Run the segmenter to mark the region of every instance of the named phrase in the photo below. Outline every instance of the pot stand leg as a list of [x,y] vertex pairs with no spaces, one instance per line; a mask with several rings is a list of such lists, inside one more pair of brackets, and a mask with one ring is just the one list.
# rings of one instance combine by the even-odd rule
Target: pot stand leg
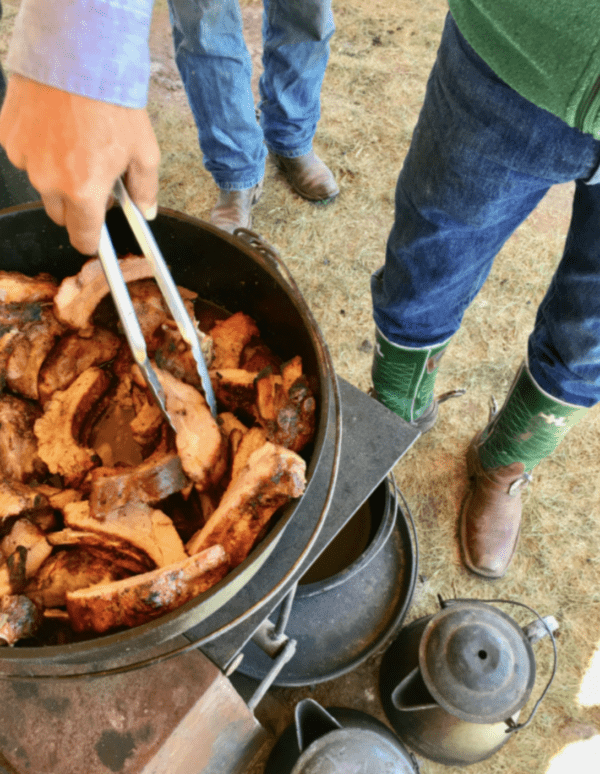
[[262,622],[252,637],[252,641],[274,660],[273,665],[260,683],[255,692],[247,702],[249,709],[253,711],[264,696],[285,665],[289,662],[296,652],[297,640],[288,638],[284,633],[291,611],[298,583],[295,583],[283,600],[278,619],[275,624],[268,618]]

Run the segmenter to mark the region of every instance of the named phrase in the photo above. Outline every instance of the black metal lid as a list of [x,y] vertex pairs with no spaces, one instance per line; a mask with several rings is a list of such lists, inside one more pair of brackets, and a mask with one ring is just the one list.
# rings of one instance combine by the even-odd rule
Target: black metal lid
[[424,682],[436,702],[449,713],[461,719],[476,723],[499,722],[513,716],[527,701],[535,680],[535,658],[529,642],[520,626],[508,616],[490,605],[476,601],[450,603],[431,619],[424,631],[419,646],[419,663]]

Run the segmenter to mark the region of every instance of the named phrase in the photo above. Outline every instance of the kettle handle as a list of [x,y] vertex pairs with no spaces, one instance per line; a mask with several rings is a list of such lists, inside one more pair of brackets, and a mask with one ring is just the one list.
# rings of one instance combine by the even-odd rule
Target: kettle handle
[[[549,635],[553,650],[553,666],[549,679],[540,696],[536,702],[527,720],[522,723],[517,723],[511,718],[506,719],[506,733],[513,733],[527,727],[531,722],[553,681],[556,674],[558,657],[556,643],[553,631],[558,628],[558,622],[551,616],[541,617],[537,611],[524,603],[506,599],[484,599],[476,601],[492,604],[511,604],[525,608],[537,618],[523,629],[525,635],[531,644]],[[460,598],[445,600],[438,594],[438,601],[442,609],[453,603],[472,602],[472,599]]]

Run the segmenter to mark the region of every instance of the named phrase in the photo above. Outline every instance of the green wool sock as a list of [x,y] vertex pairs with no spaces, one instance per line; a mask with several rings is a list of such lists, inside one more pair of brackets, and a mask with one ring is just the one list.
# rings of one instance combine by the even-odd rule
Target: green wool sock
[[519,461],[524,463],[526,471],[530,471],[543,459],[552,453],[569,430],[578,422],[588,409],[561,401],[550,396],[538,386],[531,375],[527,366],[523,364],[517,374],[503,407],[483,431],[478,449],[480,460],[484,469],[500,467]]
[[434,387],[440,359],[448,342],[430,347],[419,349],[406,348],[392,343],[376,328],[376,345],[372,370],[373,384],[377,399],[392,411],[408,422],[416,421],[432,403]]

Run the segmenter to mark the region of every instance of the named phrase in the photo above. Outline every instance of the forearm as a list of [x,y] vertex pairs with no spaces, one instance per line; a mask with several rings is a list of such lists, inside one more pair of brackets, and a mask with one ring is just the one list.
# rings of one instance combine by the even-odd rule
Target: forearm
[[150,67],[148,41],[152,10],[154,0],[23,0],[16,20],[7,60],[8,69],[38,82],[93,99],[139,109],[146,104]]

